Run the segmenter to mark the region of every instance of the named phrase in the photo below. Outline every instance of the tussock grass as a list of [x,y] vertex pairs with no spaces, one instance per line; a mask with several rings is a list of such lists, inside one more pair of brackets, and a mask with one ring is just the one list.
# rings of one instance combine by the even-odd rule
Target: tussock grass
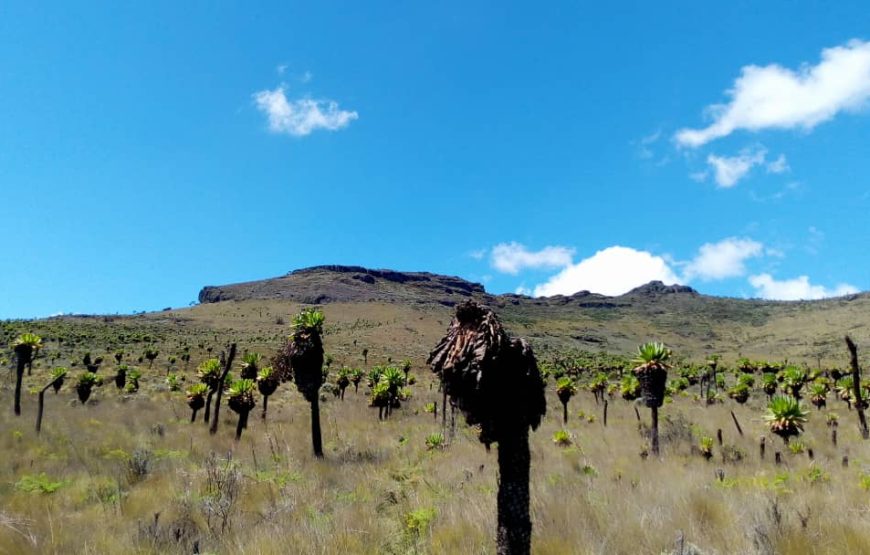
[[[276,316],[295,313],[296,305],[252,301],[225,303],[108,322],[96,319],[65,319],[38,323],[47,343],[24,382],[23,416],[11,415],[13,375],[4,375],[0,389],[0,453],[0,553],[124,553],[147,554],[190,553],[197,540],[203,553],[404,554],[495,553],[496,452],[487,453],[458,414],[455,433],[441,429],[441,397],[422,361],[449,320],[449,309],[392,305],[327,305],[326,350],[335,356],[331,377],[342,366],[362,366],[362,348],[368,348],[368,367],[410,357],[419,382],[411,387],[413,397],[383,422],[369,406],[364,382],[357,395],[350,386],[342,402],[329,395],[320,407],[325,460],[312,457],[308,406],[293,384],[282,384],[270,399],[268,421],[260,420],[260,398],[240,443],[233,441],[236,415],[223,406],[219,434],[211,437],[201,420],[191,425],[183,392],[169,392],[164,377],[169,369],[184,379],[182,390],[195,381],[196,365],[217,353],[228,338],[268,356],[286,336],[288,326],[276,324]],[[705,407],[693,399],[699,386],[693,386],[660,409],[661,459],[641,458],[650,411],[639,406],[642,423],[637,422],[633,403],[610,397],[607,428],[591,393],[581,389],[569,404],[570,418],[564,425],[552,379],[548,389],[549,413],[539,430],[531,435],[531,501],[534,553],[657,553],[673,551],[678,536],[708,553],[870,553],[870,477],[870,444],[860,439],[854,413],[829,393],[827,409],[812,410],[801,440],[815,455],[794,454],[765,426],[763,397],[756,389],[746,406],[730,401]],[[744,356],[808,353],[819,347],[799,338],[814,336],[817,324],[796,305],[755,323],[751,331],[738,323],[720,326],[712,343],[745,344]],[[239,474],[240,493],[225,507],[228,526],[215,525],[215,492],[208,487],[208,462],[229,460]],[[86,351],[106,356],[99,373],[106,381],[86,407],[77,403],[71,385],[83,367],[71,365]],[[54,365],[70,366],[68,382],[59,394],[47,393],[42,435],[35,436],[35,390],[45,385]],[[126,351],[124,363],[143,371],[139,393],[124,396],[110,381],[116,367],[110,353],[120,347]],[[618,340],[635,345],[654,325],[622,316],[607,321],[622,328]],[[527,324],[549,342],[547,333],[575,333],[579,320],[529,320]],[[840,301],[827,326],[837,330],[860,306]],[[714,437],[721,428],[725,447],[714,444],[710,462],[696,450],[701,436]],[[697,337],[679,337],[684,327],[673,324],[662,339],[698,346]],[[838,446],[832,445],[825,415],[839,413]],[[135,360],[152,343],[161,352],[153,367]],[[519,312],[504,318],[513,331],[524,333],[526,316]],[[443,449],[428,449],[426,437],[442,431],[448,443]],[[50,493],[18,486],[22,481],[60,485]],[[561,448],[553,443],[553,433],[564,428],[573,444]],[[187,345],[191,353],[190,364],[166,360]],[[734,411],[746,434],[738,436],[728,411]],[[758,440],[767,436],[766,460],[759,460]],[[439,404],[438,419],[423,409],[427,403]],[[781,451],[784,464],[774,465],[774,451]]]
[[[425,403],[439,401],[437,389],[428,390],[428,377],[415,387],[415,397],[381,423],[363,393],[348,392],[343,402],[330,398],[321,406],[325,460],[316,460],[310,453],[308,407],[294,387],[282,386],[275,394],[267,423],[252,417],[242,442],[233,442],[235,416],[224,409],[220,432],[210,437],[203,422],[189,423],[183,395],[159,391],[145,379],[143,392],[127,399],[107,385],[95,392],[96,404],[84,406],[69,402],[74,394],[66,390],[51,399],[41,438],[32,432],[32,403],[26,398],[24,416],[15,419],[7,410],[0,417],[0,445],[8,463],[0,467],[1,553],[184,553],[197,540],[203,551],[221,553],[316,553],[494,553],[496,453],[487,453],[460,417],[445,449],[427,449],[425,437],[440,430],[440,422],[422,410]],[[553,387],[549,387],[549,416],[532,438],[532,509],[535,553],[657,553],[674,548],[678,535],[709,553],[865,553],[870,551],[870,519],[865,518],[869,492],[860,485],[870,469],[870,452],[844,408],[836,405],[841,421],[838,447],[831,445],[823,411],[813,411],[802,439],[816,459],[789,451],[779,439],[767,433],[760,400],[702,406],[687,394],[662,407],[662,458],[640,458],[648,410],[639,408],[644,422],[639,426],[632,403],[611,398],[607,427],[574,415],[601,415],[590,393],[582,391],[571,402],[572,417],[564,427]],[[206,476],[210,459],[231,465],[240,475],[238,496],[225,508],[228,525],[222,530],[205,507],[216,499]],[[696,448],[700,435],[713,436],[722,428],[725,446],[744,455],[740,462],[723,462],[719,444],[708,462]],[[15,487],[24,477],[41,477],[63,484],[50,494]],[[552,443],[553,432],[564,429],[572,435],[573,444],[563,448]],[[758,436],[767,435],[767,460],[758,459]],[[747,435],[738,436],[728,410],[734,410]],[[773,452],[781,451],[785,464],[774,466]],[[843,455],[850,456],[849,468],[840,466]]]

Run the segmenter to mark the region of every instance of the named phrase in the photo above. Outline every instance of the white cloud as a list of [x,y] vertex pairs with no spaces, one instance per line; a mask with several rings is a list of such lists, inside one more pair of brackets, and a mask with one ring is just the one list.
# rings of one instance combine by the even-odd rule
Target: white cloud
[[274,90],[265,90],[257,92],[253,95],[257,108],[268,116],[270,131],[277,133],[282,133],[297,136],[305,136],[318,129],[324,129],[332,131],[342,129],[358,118],[358,113],[354,111],[339,110],[337,102],[330,100],[316,100],[304,98],[293,100],[288,100],[283,87],[279,87]]
[[809,278],[805,275],[789,280],[775,280],[769,273],[749,276],[749,282],[756,290],[756,295],[764,299],[781,300],[807,300],[834,297],[857,293],[858,289],[850,284],[840,284],[831,290],[819,285],[814,285],[809,282]]
[[276,71],[278,75],[283,75],[286,71],[289,65],[285,64],[280,64],[276,67]]
[[559,294],[570,295],[582,290],[613,296],[625,293],[636,287],[654,280],[660,280],[667,284],[680,283],[679,279],[662,257],[653,255],[648,252],[620,246],[612,246],[596,253],[592,256],[564,269],[545,283],[535,287],[533,296],[549,296]]
[[705,182],[709,175],[709,171],[705,170],[703,171],[695,172],[690,174],[689,177],[694,181],[701,183]]
[[820,62],[816,65],[804,65],[796,71],[774,64],[762,67],[753,65],[743,67],[731,90],[726,91],[731,102],[709,106],[707,110],[713,117],[713,122],[704,129],[681,129],[674,138],[680,146],[698,147],[718,138],[724,137],[739,129],[754,131],[772,128],[788,129],[799,127],[808,130],[823,122],[831,119],[841,111],[861,109],[870,97],[870,43],[853,39],[845,45],[822,50]]
[[697,256],[685,266],[682,278],[687,281],[697,278],[703,281],[716,280],[745,275],[745,260],[762,255],[764,245],[752,239],[731,237],[715,243],[707,243],[701,246]]
[[560,268],[570,265],[572,260],[573,249],[559,246],[549,246],[537,251],[530,251],[523,245],[515,242],[499,244],[492,248],[491,261],[493,267],[501,272],[515,275],[521,270],[528,268],[544,269]]
[[774,161],[770,162],[766,165],[766,169],[768,173],[779,174],[784,173],[790,171],[790,167],[784,154],[780,154],[778,158]]
[[729,188],[733,186],[741,179],[747,175],[753,167],[764,163],[766,152],[764,149],[758,148],[753,150],[745,149],[738,155],[733,157],[717,156],[711,153],[707,159],[708,164],[713,168],[715,180],[718,186],[725,188]]
[[804,245],[805,251],[813,255],[817,255],[825,240],[825,233],[814,226],[810,226],[808,229],[808,237]]
[[481,260],[486,256],[487,250],[485,249],[476,249],[476,250],[469,251],[468,256],[476,260]]
[[530,296],[532,295],[532,291],[523,284],[522,284],[516,288],[514,292],[515,294],[519,295]]

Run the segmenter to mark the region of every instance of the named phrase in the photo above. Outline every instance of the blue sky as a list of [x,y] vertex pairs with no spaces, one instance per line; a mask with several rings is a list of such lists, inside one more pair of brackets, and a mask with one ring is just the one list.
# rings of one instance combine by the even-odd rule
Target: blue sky
[[6,3],[0,6],[0,230],[6,246],[0,266],[0,318],[43,316],[61,312],[122,313],[188,305],[202,286],[271,277],[307,265],[335,263],[448,273],[481,282],[492,292],[567,293],[585,288],[612,294],[655,278],[690,284],[704,293],[745,297],[812,298],[870,289],[867,213],[870,206],[870,12],[863,3],[627,3],[596,7],[559,1],[540,5],[498,2],[243,4],[153,2],[125,8],[112,3]]

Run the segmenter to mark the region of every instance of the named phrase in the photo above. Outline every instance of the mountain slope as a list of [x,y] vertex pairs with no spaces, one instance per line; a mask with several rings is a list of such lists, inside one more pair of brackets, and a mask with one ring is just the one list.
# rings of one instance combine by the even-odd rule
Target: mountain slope
[[[190,312],[201,315],[231,300],[240,311],[244,306],[286,304],[321,304],[329,314],[338,310],[361,320],[372,314],[396,321],[406,319],[403,325],[413,330],[424,320],[446,326],[453,305],[471,297],[496,309],[513,332],[531,338],[540,349],[580,349],[630,353],[639,342],[651,339],[662,340],[689,357],[701,357],[710,352],[723,352],[729,359],[739,356],[800,359],[815,364],[819,357],[834,363],[843,358],[842,336],[848,332],[865,345],[870,339],[870,297],[865,294],[816,301],[782,302],[714,297],[701,294],[686,286],[666,286],[656,281],[614,298],[582,291],[570,296],[534,298],[511,294],[491,296],[481,285],[453,277],[421,272],[401,272],[349,266],[321,266],[297,270],[278,278],[238,284],[205,287],[199,294],[201,305]],[[426,325],[426,333],[418,333],[405,341],[420,342],[419,352],[436,340],[439,327]]]

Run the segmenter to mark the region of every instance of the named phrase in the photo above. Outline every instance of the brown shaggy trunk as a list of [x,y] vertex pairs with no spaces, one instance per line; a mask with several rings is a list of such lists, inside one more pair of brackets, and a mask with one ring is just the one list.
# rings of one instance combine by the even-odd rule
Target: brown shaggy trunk
[[215,399],[214,416],[211,422],[209,433],[212,435],[216,434],[219,423],[219,417],[220,403],[224,387],[224,383],[227,375],[232,365],[236,352],[236,344],[234,343],[230,345],[230,346],[228,355],[224,359],[223,352],[221,357],[224,367],[222,374],[218,383],[216,401]]
[[313,400],[310,404],[311,412],[311,427],[313,450],[315,457],[322,458],[323,456],[320,419],[319,408],[319,398],[315,396]]
[[497,498],[497,554],[502,555],[525,555],[530,553],[532,527],[529,508],[530,496],[529,492],[530,454],[528,439],[528,429],[524,428],[501,438],[498,445],[499,483]]
[[859,426],[862,438],[866,440],[870,437],[870,430],[867,423],[866,417],[864,412],[865,404],[861,397],[860,376],[860,370],[858,365],[857,352],[857,347],[850,337],[846,335],[845,340],[850,353],[850,362],[852,371],[853,383],[853,391],[855,399],[855,406],[859,419]]
[[567,425],[568,419],[568,404],[567,400],[562,402],[563,408],[563,423]]
[[41,389],[38,395],[38,409],[36,423],[36,431],[37,435],[40,433],[43,416],[44,406],[44,396],[46,391],[53,386],[60,380],[64,380],[64,377],[59,377],[51,382]]
[[197,413],[199,409],[193,409],[192,412],[192,414],[190,422],[195,422]]

